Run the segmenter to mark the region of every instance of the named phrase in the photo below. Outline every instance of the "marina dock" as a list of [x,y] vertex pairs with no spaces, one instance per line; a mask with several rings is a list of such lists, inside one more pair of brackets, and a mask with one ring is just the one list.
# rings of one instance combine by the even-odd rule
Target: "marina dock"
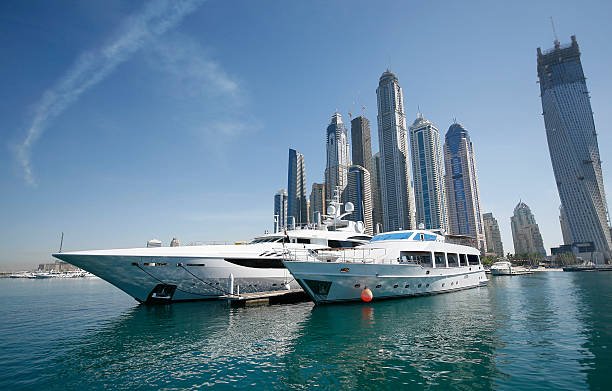
[[294,289],[292,290],[273,291],[263,292],[247,293],[238,295],[228,296],[226,297],[231,306],[235,308],[241,308],[253,306],[260,306],[280,304],[291,304],[311,301],[306,293],[301,289]]

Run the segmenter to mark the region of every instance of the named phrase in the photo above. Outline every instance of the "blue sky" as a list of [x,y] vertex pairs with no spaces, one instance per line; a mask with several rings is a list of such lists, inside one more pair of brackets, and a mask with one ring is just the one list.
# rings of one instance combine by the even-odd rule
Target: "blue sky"
[[[150,238],[159,238],[167,244],[174,235],[183,242],[248,239],[272,227],[273,194],[285,186],[288,148],[294,147],[305,155],[308,184],[322,181],[325,161],[325,129],[334,111],[359,113],[361,105],[374,125],[376,121],[376,88],[379,76],[388,67],[397,74],[404,91],[408,121],[413,122],[418,108],[445,133],[455,117],[469,130],[476,153],[483,211],[492,211],[500,224],[505,250],[512,251],[509,217],[520,198],[533,210],[547,248],[559,244],[558,199],[545,137],[536,71],[536,47],[551,48],[553,39],[549,17],[554,16],[560,41],[569,43],[570,35],[577,35],[592,102],[610,204],[612,129],[612,53],[610,49],[612,2],[522,1],[507,2],[359,1],[197,1],[179,2],[95,1],[89,2],[5,1],[0,3],[1,86],[0,127],[3,152],[0,156],[0,270],[27,267],[51,260],[50,253],[57,250],[61,232],[65,232],[65,250],[142,246]],[[377,149],[377,129],[373,126],[373,146]]]

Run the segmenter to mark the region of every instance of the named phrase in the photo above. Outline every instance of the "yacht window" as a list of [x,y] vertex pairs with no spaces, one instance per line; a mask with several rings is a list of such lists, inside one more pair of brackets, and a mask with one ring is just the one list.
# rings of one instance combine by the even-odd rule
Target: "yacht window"
[[457,267],[458,265],[458,259],[457,254],[453,253],[448,253],[447,255],[449,267]]
[[251,243],[255,244],[258,243],[274,242],[278,242],[283,239],[280,237],[266,237],[262,238],[258,238],[254,239]]
[[466,256],[466,254],[460,254],[460,266],[467,266],[468,264]]
[[348,238],[348,239],[353,240],[363,240],[368,241],[372,238],[368,236],[353,236]]
[[468,261],[470,265],[478,265],[479,263],[478,255],[468,254]]
[[333,240],[329,240],[327,245],[331,248],[351,248],[356,246],[360,244],[348,241]]
[[435,266],[438,267],[444,267],[446,266],[445,261],[445,257],[444,253],[435,252]]
[[297,238],[297,243],[305,244],[309,244],[311,243],[310,239],[304,238]]
[[427,267],[432,265],[431,253],[429,252],[402,251],[400,253],[400,262],[405,263],[414,263],[422,265]]

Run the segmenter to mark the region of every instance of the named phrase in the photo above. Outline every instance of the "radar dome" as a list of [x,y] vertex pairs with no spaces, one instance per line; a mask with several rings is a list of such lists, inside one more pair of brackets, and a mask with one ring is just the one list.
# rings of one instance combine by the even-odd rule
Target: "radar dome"
[[353,212],[354,210],[354,204],[350,202],[347,202],[345,205],[345,212]]
[[336,213],[336,209],[334,205],[329,205],[331,206],[328,206],[327,210],[327,214],[331,216],[335,215]]
[[358,221],[357,223],[356,221],[356,231],[360,233],[364,233],[365,231],[365,226],[363,222],[362,221]]

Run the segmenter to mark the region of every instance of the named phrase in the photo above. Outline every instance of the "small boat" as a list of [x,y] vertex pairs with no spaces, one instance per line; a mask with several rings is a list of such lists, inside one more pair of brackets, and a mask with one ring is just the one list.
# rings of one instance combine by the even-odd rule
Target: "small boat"
[[48,272],[45,272],[40,271],[32,273],[26,278],[33,279],[45,279],[52,278],[55,276],[54,275]]
[[283,262],[295,279],[316,304],[362,300],[364,301],[445,293],[486,285],[488,281],[479,257],[479,250],[472,247],[446,242],[445,236],[433,231],[421,230],[408,230],[391,232],[375,235],[367,245],[351,249],[329,250],[289,250],[289,255]]
[[510,261],[498,261],[493,264],[490,269],[491,274],[496,276],[503,275],[515,275],[532,274],[533,272],[532,270],[521,267],[513,267]]
[[612,265],[602,264],[587,264],[583,265],[576,265],[563,267],[563,271],[568,272],[580,272],[603,271],[612,271]]

